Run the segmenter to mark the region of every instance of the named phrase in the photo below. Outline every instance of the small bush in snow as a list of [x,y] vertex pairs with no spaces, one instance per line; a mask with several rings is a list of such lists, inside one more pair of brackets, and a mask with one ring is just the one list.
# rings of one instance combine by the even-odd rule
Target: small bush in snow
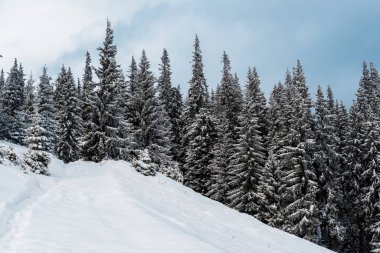
[[48,165],[50,161],[50,159],[47,153],[42,151],[38,151],[30,150],[30,148],[26,154],[25,153],[24,160],[25,164],[30,168],[29,170],[34,173],[36,174],[49,175],[48,170]]
[[178,164],[173,162],[174,163],[168,164],[161,166],[160,172],[166,176],[174,180],[179,182],[183,182],[183,176],[178,166]]
[[3,154],[3,157],[11,162],[16,165],[20,165],[20,160],[12,147],[7,148],[9,149],[4,150],[2,154]]
[[149,154],[149,152],[146,148],[145,150],[141,151],[138,152],[137,159],[134,159],[132,162],[133,166],[135,167],[138,172],[146,176],[152,176],[156,175],[156,169],[157,165],[153,163],[153,162]]

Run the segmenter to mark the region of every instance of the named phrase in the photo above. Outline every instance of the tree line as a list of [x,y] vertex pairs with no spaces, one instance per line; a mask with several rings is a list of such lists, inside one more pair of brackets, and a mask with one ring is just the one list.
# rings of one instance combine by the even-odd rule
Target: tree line
[[170,60],[167,50],[163,50],[158,79],[154,75],[144,50],[138,62],[132,57],[126,77],[116,60],[117,48],[113,41],[112,26],[108,20],[105,39],[99,49],[99,66],[94,68],[89,52],[85,54],[84,75],[76,81],[70,68],[63,66],[53,83],[45,66],[36,85],[32,76],[26,81],[22,64],[16,60],[7,75],[0,73],[0,138],[30,147],[25,159],[35,173],[48,174],[49,151],[66,163],[80,160],[99,162],[105,159],[124,160],[131,162],[141,174],[150,175],[161,172],[200,193],[239,211],[251,215],[265,223],[339,252],[380,252],[380,91],[380,77],[374,64],[365,62],[356,97],[349,109],[335,99],[331,87],[324,91],[318,86],[315,102],[311,99],[302,65],[299,60],[291,72],[287,70],[284,81],[275,85],[267,101],[261,89],[259,76],[255,68],[249,68],[243,91],[237,75],[232,73],[228,54],[223,53],[222,78],[215,90],[209,91],[204,73],[200,42],[196,35],[192,59],[192,74],[186,99],[182,99],[180,88],[172,85]]

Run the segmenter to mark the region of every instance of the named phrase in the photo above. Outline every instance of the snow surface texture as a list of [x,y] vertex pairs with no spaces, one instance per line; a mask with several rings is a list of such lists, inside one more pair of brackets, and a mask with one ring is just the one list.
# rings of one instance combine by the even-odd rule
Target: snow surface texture
[[[321,253],[330,251],[301,239],[265,225],[250,216],[240,213],[202,196],[174,181],[159,174],[154,177],[147,177],[137,173],[130,164],[120,161],[106,161],[99,164],[81,161],[65,165],[60,161],[53,157],[49,166],[51,177],[23,174],[20,168],[6,162],[0,165],[0,252],[15,252],[19,253],[44,252],[54,253],[85,252],[165,252],[198,253],[202,252],[277,253]],[[20,157],[27,152],[25,148],[2,142],[0,145],[12,145]]]

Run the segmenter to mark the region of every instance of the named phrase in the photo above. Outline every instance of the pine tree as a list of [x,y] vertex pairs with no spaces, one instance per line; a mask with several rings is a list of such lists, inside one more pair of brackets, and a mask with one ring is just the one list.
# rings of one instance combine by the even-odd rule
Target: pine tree
[[[315,212],[316,204],[315,200],[316,188],[316,177],[312,163],[312,149],[314,145],[314,139],[311,126],[310,98],[303,93],[307,88],[304,82],[305,78],[301,76],[291,79],[288,74],[285,85],[286,99],[284,99],[283,110],[285,122],[279,133],[281,142],[275,154],[279,166],[281,171],[280,194],[280,209],[284,218],[282,229],[303,238],[314,241],[318,240],[316,230],[318,222],[315,216]],[[299,65],[295,71],[295,75],[303,75]]]
[[66,163],[75,161],[79,159],[80,150],[79,149],[79,140],[81,129],[80,118],[80,110],[79,110],[77,93],[73,76],[71,72],[70,68],[66,71],[64,67],[63,67],[58,80],[60,89],[59,92],[63,92],[57,96],[63,101],[59,102],[60,106],[58,109],[58,129],[57,134],[56,153],[59,159],[63,160]]
[[[221,182],[221,180],[227,189],[223,188],[221,193],[209,193],[209,195],[215,195],[224,196],[226,197],[219,197],[225,199],[223,203],[228,204],[229,199],[225,195],[229,189],[232,174],[230,172],[233,167],[232,160],[237,151],[236,148],[237,141],[239,137],[239,128],[240,124],[239,119],[239,115],[241,111],[241,91],[236,78],[234,78],[230,71],[231,70],[229,58],[224,51],[223,58],[223,74],[222,79],[216,91],[215,106],[217,114],[217,119],[218,129],[220,129],[223,135],[222,137],[219,133],[217,142],[221,144],[216,146],[216,147],[220,146],[226,154],[220,154],[220,151],[216,151],[215,157],[213,163],[213,169],[212,174],[214,174],[218,177],[217,181]],[[215,186],[210,188],[218,188],[218,184],[214,182],[211,184]],[[209,189],[210,192],[215,192],[215,189]],[[226,175],[224,179],[220,178],[222,175]],[[218,168],[218,164],[223,167]]]
[[135,134],[137,143],[140,148],[149,150],[152,160],[159,165],[163,165],[170,161],[169,151],[170,145],[169,135],[167,129],[169,123],[167,118],[162,109],[156,96],[156,91],[154,86],[155,82],[155,79],[150,69],[150,63],[146,56],[145,51],[143,51],[138,68],[137,81],[139,91],[137,100],[140,104],[138,113],[139,117]]
[[208,90],[204,74],[202,57],[202,53],[200,47],[200,43],[197,35],[196,34],[194,45],[193,57],[192,62],[192,77],[189,83],[189,89],[187,99],[186,107],[184,113],[184,117],[187,119],[194,119],[196,114],[198,114],[202,108],[206,108],[208,101]]
[[99,80],[99,88],[94,103],[95,104],[92,123],[93,123],[92,134],[84,141],[83,149],[86,149],[87,155],[83,158],[97,162],[98,162],[106,158],[117,159],[120,157],[120,146],[118,133],[119,131],[119,119],[117,115],[117,93],[122,82],[122,77],[120,67],[116,61],[117,46],[113,44],[113,32],[110,21],[107,20],[106,34],[103,46],[98,48],[100,59],[100,67],[95,70],[97,76]]
[[222,79],[220,83],[216,92],[216,105],[217,111],[221,114],[225,113],[226,118],[230,125],[231,129],[233,132],[234,137],[238,137],[237,128],[233,127],[237,127],[239,121],[238,117],[242,107],[242,97],[240,87],[236,78],[231,74],[231,70],[230,61],[228,56],[225,51],[223,54],[223,74]]
[[80,78],[78,78],[77,81],[76,90],[77,96],[78,98],[82,98],[83,93],[83,89]]
[[240,137],[237,146],[237,152],[232,159],[232,168],[230,172],[231,176],[229,184],[230,189],[228,194],[229,206],[258,218],[261,218],[261,214],[265,201],[265,197],[262,192],[262,186],[263,169],[265,162],[265,156],[262,138],[260,135],[258,123],[258,116],[254,111],[255,101],[247,100],[246,104],[243,110],[241,122]]
[[127,95],[128,94],[127,102],[126,119],[127,117],[129,123],[131,123],[135,131],[138,127],[139,121],[139,117],[138,112],[141,111],[141,101],[138,100],[141,98],[139,86],[137,82],[138,74],[138,68],[135,60],[133,56],[130,64],[128,72],[129,72],[127,85],[128,89]]
[[81,157],[85,160],[96,160],[97,144],[99,144],[99,115],[97,110],[96,112],[96,103],[99,102],[97,94],[96,85],[93,80],[93,76],[91,62],[91,57],[88,50],[85,55],[85,62],[84,73],[82,79],[83,86],[82,97],[82,120],[83,130],[81,148]]
[[[280,192],[282,172],[279,163],[282,160],[278,156],[278,150],[283,146],[282,140],[285,130],[285,112],[284,108],[285,102],[285,91],[284,86],[279,82],[273,89],[270,96],[269,105],[267,116],[268,116],[267,142],[266,144],[268,152],[268,158],[265,165],[263,180],[263,190],[266,199],[264,212],[263,213],[263,220],[268,223],[268,224],[277,228],[281,228],[285,219],[280,208],[280,203],[281,199]],[[291,79],[290,75],[287,75],[287,79]]]
[[266,100],[264,94],[260,88],[260,80],[256,70],[256,68],[250,69],[249,67],[248,74],[248,78],[245,97],[247,101],[250,100],[254,102],[253,108],[251,109],[257,116],[258,130],[263,143],[263,147],[266,149],[267,144],[268,126],[268,110],[266,104]]
[[349,245],[344,245],[345,248],[350,248],[359,253],[363,248],[364,243],[360,237],[360,234],[364,233],[364,221],[365,217],[363,217],[364,212],[362,212],[361,207],[357,199],[360,186],[360,176],[362,168],[361,154],[364,136],[364,131],[362,122],[364,122],[363,116],[359,111],[359,106],[357,106],[357,102],[354,102],[349,111],[349,125],[347,137],[347,146],[345,152],[347,152],[347,166],[348,170],[345,174],[345,180],[350,180],[345,182],[345,193],[349,206],[350,224],[352,231],[351,240],[346,243]]
[[182,108],[182,99],[179,88],[172,87],[171,78],[171,71],[170,60],[166,49],[164,49],[163,54],[161,58],[160,71],[160,75],[157,82],[158,90],[158,97],[165,114],[167,115],[170,122],[170,145],[171,143],[170,153],[174,160],[178,160],[179,155],[180,135],[181,126],[180,119]]
[[129,106],[128,100],[130,96],[128,89],[128,86],[123,74],[121,74],[117,93],[116,98],[116,110],[115,115],[118,120],[118,131],[117,133],[119,149],[120,154],[118,158],[128,161],[132,161],[134,153],[137,148],[137,144],[135,140],[133,125],[130,122],[128,117],[129,113]]
[[2,105],[6,113],[14,117],[18,110],[20,111],[24,101],[23,93],[24,85],[24,79],[22,71],[21,73],[22,68],[18,63],[16,58],[14,64],[10,70],[5,85],[2,100]]
[[204,108],[196,115],[196,119],[190,127],[186,137],[190,140],[186,155],[185,164],[184,184],[196,191],[202,194],[206,194],[208,190],[208,185],[210,182],[211,176],[210,165],[213,157],[212,152],[216,137],[216,131],[214,123],[211,117]]
[[261,190],[265,197],[263,205],[263,209],[260,214],[260,219],[264,222],[268,224],[273,227],[281,228],[282,224],[285,219],[283,215],[279,205],[281,196],[280,197],[281,177],[281,171],[278,165],[278,160],[271,149],[271,151],[269,151],[263,172]]
[[363,70],[356,99],[350,109],[346,154],[347,154],[347,167],[349,170],[345,174],[345,187],[346,199],[352,204],[348,207],[351,220],[350,224],[351,240],[343,247],[353,249],[362,252],[370,252],[370,247],[371,237],[375,236],[372,225],[376,223],[377,211],[376,204],[378,197],[379,152],[380,147],[378,142],[379,130],[379,119],[376,112],[379,107],[379,103],[378,88],[375,80],[376,76],[375,70],[372,70],[373,76],[372,78],[370,72],[366,63],[363,63]]
[[[229,189],[229,186],[226,179],[227,179],[229,170],[229,158],[230,160],[229,152],[234,148],[234,144],[230,140],[231,135],[228,134],[227,124],[216,124],[217,135],[216,136],[215,143],[211,151],[211,156],[212,158],[210,166],[211,173],[210,180],[208,184],[208,191],[206,195],[212,199],[220,202],[226,204],[228,204],[227,194]],[[225,118],[226,117],[222,117],[221,122],[227,122]]]
[[30,167],[31,172],[44,175],[49,175],[48,169],[47,167],[50,161],[49,155],[45,152],[49,147],[49,136],[46,130],[41,126],[43,121],[38,112],[38,108],[36,108],[35,114],[33,120],[32,126],[28,130],[28,136],[27,140],[28,148],[28,153],[25,154],[24,160],[26,164]]
[[1,100],[2,107],[3,111],[7,116],[8,121],[4,123],[7,127],[6,132],[4,137],[11,141],[19,144],[23,144],[26,136],[26,124],[25,115],[22,110],[24,105],[24,87],[25,83],[23,69],[22,65],[18,63],[16,58],[14,63],[5,82],[4,89]]
[[316,111],[316,122],[315,131],[316,145],[314,157],[314,166],[316,169],[316,173],[318,185],[318,191],[316,195],[318,205],[321,237],[319,243],[331,249],[337,249],[340,244],[344,239],[345,235],[345,230],[338,215],[341,213],[340,207],[343,200],[342,196],[343,192],[342,186],[341,175],[340,157],[338,153],[338,146],[339,140],[337,134],[336,127],[337,115],[335,110],[333,94],[330,86],[328,89],[328,99],[326,100],[320,85],[317,92]]
[[158,96],[160,100],[163,104],[165,110],[168,111],[171,105],[171,102],[169,97],[171,88],[172,88],[171,77],[172,72],[171,71],[170,61],[167,50],[163,49],[163,54],[161,58],[161,62],[159,70],[160,70],[160,75],[158,79],[157,85],[158,89]]
[[[192,77],[189,83],[189,88],[187,97],[183,112],[181,118],[182,123],[183,121],[181,146],[179,154],[179,160],[183,165],[184,161],[184,158],[188,148],[189,140],[185,138],[188,131],[190,127],[195,120],[195,117],[201,110],[206,108],[208,104],[208,89],[204,72],[203,68],[202,53],[200,47],[200,43],[197,35],[196,34],[194,45],[194,49],[192,59]],[[181,166],[184,171],[185,166]]]
[[345,234],[345,238],[340,244],[338,252],[354,252],[355,237],[354,237],[352,213],[352,206],[353,200],[350,200],[350,195],[352,179],[351,181],[352,174],[348,164],[349,152],[349,135],[350,131],[349,116],[343,102],[338,103],[337,100],[335,104],[335,109],[337,117],[336,124],[336,131],[338,139],[337,146],[337,152],[339,156],[339,168],[338,170],[341,176],[342,188],[344,200],[339,208],[340,212],[340,220],[344,227]]
[[5,84],[5,78],[4,71],[5,70],[1,69],[0,74],[0,88],[2,94]]
[[232,159],[231,180],[229,183],[230,190],[228,196],[230,206],[238,210],[249,214],[262,220],[265,203],[265,197],[262,185],[264,169],[266,157],[263,137],[263,133],[265,126],[263,115],[265,112],[265,99],[260,89],[258,78],[255,68],[253,73],[249,69],[248,76],[248,80],[246,88],[246,99],[240,121],[241,125],[239,133],[240,134],[237,145],[237,150]]
[[[83,89],[82,84],[80,78],[77,78],[76,94],[78,101],[78,106],[80,117],[79,122],[80,120],[80,124],[83,128],[84,123],[82,119],[83,112],[83,108],[84,104],[83,99],[84,95],[83,94]],[[81,133],[81,138],[83,137],[83,133]]]
[[[377,253],[380,252],[380,194],[379,169],[374,174],[371,181],[373,182],[372,187],[369,189],[367,197],[372,201],[373,206],[371,223],[370,228],[371,240],[370,244],[371,248],[371,252]],[[373,86],[377,95],[378,95],[377,99],[380,99],[380,79],[379,74],[374,64],[370,62],[370,69],[371,81],[373,82]],[[377,101],[378,103],[374,109],[374,112],[376,119],[380,119],[380,101]],[[377,121],[376,124],[380,124]],[[380,131],[377,128],[376,131]]]
[[[273,90],[270,96],[268,112],[268,128],[267,133],[268,131],[267,138],[268,142],[267,144],[268,152],[276,153],[281,145],[282,134],[285,132],[285,108],[284,108],[286,96],[285,95],[285,89],[281,82],[274,86]],[[291,78],[289,72],[286,77]]]
[[[65,85],[67,81],[67,71],[64,65],[63,65],[55,83],[54,82],[55,87],[54,92],[54,102],[55,110],[56,112],[60,112],[63,108],[66,101],[65,100],[65,95],[64,91],[65,89]],[[55,118],[58,122],[59,117],[60,117],[59,113],[57,113]],[[57,131],[59,130],[57,125]]]
[[236,97],[237,102],[239,105],[240,103],[241,109],[244,101],[244,99],[243,94],[241,89],[239,79],[236,73],[234,73],[233,80],[234,89],[236,93],[235,95]]
[[183,110],[183,106],[182,95],[180,90],[180,86],[176,87],[172,87],[170,90],[171,104],[170,111],[169,115],[171,124],[172,139],[171,144],[172,142],[171,152],[174,161],[180,161],[181,138],[182,137],[181,132],[183,127],[183,123],[181,117],[182,112]]
[[54,144],[56,139],[55,132],[56,132],[56,128],[55,111],[53,99],[54,94],[52,85],[50,83],[50,78],[47,73],[47,68],[43,66],[43,72],[40,77],[40,81],[37,88],[37,95],[36,104],[37,112],[39,116],[39,126],[46,131],[46,145],[44,145],[45,151],[53,152],[54,148]]
[[82,120],[86,126],[86,130],[85,134],[88,134],[91,130],[91,128],[90,128],[94,106],[93,104],[95,99],[92,97],[96,95],[94,90],[95,88],[95,84],[93,80],[93,77],[91,63],[91,57],[89,52],[87,50],[85,57],[86,57],[85,62],[84,75],[83,73],[82,81],[83,85],[81,99],[83,104],[82,111]]
[[35,105],[36,101],[35,94],[35,89],[34,85],[35,81],[32,74],[30,74],[29,78],[25,87],[25,100],[24,109],[23,109],[26,115],[26,122],[29,128],[32,124],[32,122],[35,112]]

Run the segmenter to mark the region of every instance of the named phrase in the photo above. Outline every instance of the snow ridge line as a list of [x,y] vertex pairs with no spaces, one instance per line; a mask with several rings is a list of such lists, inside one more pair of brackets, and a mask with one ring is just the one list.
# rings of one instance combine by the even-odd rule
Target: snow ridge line
[[32,213],[32,210],[37,203],[47,195],[60,184],[58,183],[52,188],[45,189],[36,181],[30,181],[26,186],[24,191],[22,192],[15,198],[1,207],[0,216],[0,252],[11,252],[18,240],[23,234],[25,230],[29,225],[30,218]]

